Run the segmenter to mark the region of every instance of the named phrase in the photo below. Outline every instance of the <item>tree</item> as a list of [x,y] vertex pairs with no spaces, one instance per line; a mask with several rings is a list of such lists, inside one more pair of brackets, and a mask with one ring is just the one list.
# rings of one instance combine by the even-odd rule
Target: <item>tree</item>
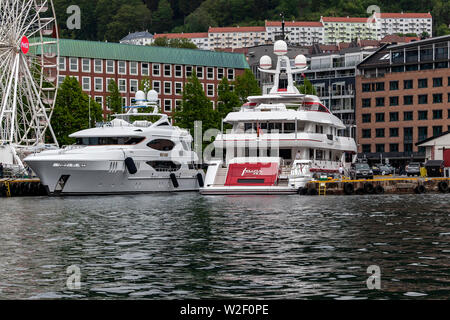
[[153,13],[152,20],[153,31],[158,33],[167,32],[172,29],[171,28],[172,24],[173,12],[169,2],[166,0],[160,0],[158,5],[158,9]]
[[261,90],[256,79],[253,74],[249,69],[246,69],[243,74],[237,77],[235,83],[235,91],[242,103],[246,103],[244,102],[247,101],[247,97],[255,95],[261,95]]
[[144,91],[146,93],[152,89],[152,85],[150,77],[144,77],[144,78],[140,80],[139,86],[139,90],[141,91]]
[[300,93],[305,94],[313,95],[317,95],[317,93],[316,89],[312,84],[310,81],[310,80],[305,77],[304,79],[304,83],[298,87]]
[[[75,139],[69,137],[69,135],[77,131],[89,128],[95,126],[96,121],[102,119],[102,107],[92,99],[90,99],[88,95],[82,92],[82,89],[75,77],[66,77],[64,81],[59,87],[54,110],[53,115],[51,119],[51,123],[57,139],[60,145],[67,145],[75,143]],[[89,115],[91,119],[89,124]]]
[[241,104],[239,97],[232,89],[226,77],[224,77],[221,81],[218,86],[218,94],[217,111],[220,118],[224,119],[228,113],[232,112],[235,108],[239,107]]
[[198,49],[198,48],[190,39],[182,38],[178,38],[170,39],[170,40],[166,37],[160,37],[155,39],[151,46],[168,47],[177,48],[181,48]]
[[175,112],[173,117],[175,124],[183,128],[189,129],[192,136],[194,136],[194,121],[202,121],[202,131],[205,132],[211,128],[218,128],[219,122],[220,120],[217,111],[213,109],[212,102],[207,98],[198,78],[194,72],[191,78],[185,83],[181,105]]
[[111,80],[108,85],[108,90],[110,94],[108,95],[106,99],[106,103],[109,109],[114,113],[122,113],[122,97],[121,97],[117,83],[113,80]]

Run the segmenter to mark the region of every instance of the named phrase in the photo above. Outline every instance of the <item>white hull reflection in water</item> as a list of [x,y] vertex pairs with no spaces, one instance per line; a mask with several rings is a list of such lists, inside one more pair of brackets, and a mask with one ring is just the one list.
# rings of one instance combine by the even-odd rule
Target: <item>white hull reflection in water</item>
[[[294,299],[448,299],[450,292],[448,284],[449,236],[448,194],[361,196],[348,197],[334,196],[321,197],[277,196],[228,196],[204,197],[195,193],[174,193],[130,196],[96,197],[34,198],[19,198],[3,199],[0,211],[0,264],[2,271],[0,298],[7,299],[21,298],[160,299],[235,298]],[[379,265],[381,274],[381,290],[367,289],[367,267]],[[68,277],[66,271],[69,266],[79,266],[81,278],[80,290],[69,290],[66,285]]]

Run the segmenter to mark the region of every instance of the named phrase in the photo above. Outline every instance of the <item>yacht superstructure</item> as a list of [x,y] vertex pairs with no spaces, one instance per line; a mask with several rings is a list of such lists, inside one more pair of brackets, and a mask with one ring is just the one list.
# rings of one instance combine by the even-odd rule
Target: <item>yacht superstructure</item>
[[230,112],[223,121],[231,126],[231,129],[217,136],[214,143],[216,157],[209,162],[204,187],[199,189],[202,194],[282,194],[295,193],[316,175],[334,175],[350,165],[357,151],[354,139],[339,135],[345,127],[341,120],[335,116],[320,102],[319,98],[313,95],[301,94],[295,86],[292,75],[306,70],[306,58],[300,55],[295,58],[295,65],[292,69],[287,53],[287,44],[282,40],[275,42],[274,51],[278,58],[276,69],[271,70],[272,63],[270,57],[262,56],[259,71],[271,74],[274,80],[274,85],[269,94],[248,97],[248,102],[243,105],[238,112]]
[[[182,191],[196,191],[203,185],[204,175],[202,170],[197,169],[198,157],[191,149],[192,137],[188,131],[171,125],[167,115],[158,113],[158,97],[156,91],[150,90],[147,97],[143,91],[136,92],[136,105],[129,107],[127,113],[115,115],[115,119],[109,122],[100,124],[97,127],[76,132],[69,136],[76,139],[76,144],[57,150],[46,151],[28,156],[25,161],[40,178],[50,195],[83,194],[129,194],[153,192]],[[143,108],[153,108],[153,112],[149,113],[137,112]],[[138,119],[151,117],[153,121]]]

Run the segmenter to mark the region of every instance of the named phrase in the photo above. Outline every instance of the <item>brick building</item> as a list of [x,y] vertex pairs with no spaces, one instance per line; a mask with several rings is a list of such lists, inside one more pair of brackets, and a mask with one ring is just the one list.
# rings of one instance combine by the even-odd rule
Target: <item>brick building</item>
[[361,74],[356,78],[356,113],[358,152],[364,154],[370,159],[389,158],[401,163],[411,159],[424,160],[425,156],[423,148],[417,147],[416,143],[430,137],[436,136],[450,129],[450,36],[443,36],[399,45],[386,45],[358,65]]
[[105,115],[109,111],[106,105],[106,98],[109,94],[107,89],[110,79],[114,79],[118,85],[123,101],[123,105],[129,105],[139,86],[140,80],[150,78],[153,87],[159,94],[161,111],[168,114],[172,113],[181,101],[184,84],[189,76],[195,71],[207,95],[212,100],[215,107],[217,99],[217,87],[222,78],[226,77],[232,82],[249,67],[244,54],[211,51],[147,46],[141,46],[113,43],[60,39],[59,83],[63,81],[66,76],[76,77],[80,83],[84,92],[92,97],[102,105]]

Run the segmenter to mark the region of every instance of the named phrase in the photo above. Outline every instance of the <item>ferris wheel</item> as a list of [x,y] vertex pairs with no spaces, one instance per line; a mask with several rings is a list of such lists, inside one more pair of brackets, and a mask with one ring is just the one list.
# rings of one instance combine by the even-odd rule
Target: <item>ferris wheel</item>
[[26,154],[49,145],[57,146],[57,141],[50,124],[50,119],[54,109],[58,83],[59,39],[54,6],[52,0],[0,0],[0,162],[19,166],[23,168],[22,159]]

